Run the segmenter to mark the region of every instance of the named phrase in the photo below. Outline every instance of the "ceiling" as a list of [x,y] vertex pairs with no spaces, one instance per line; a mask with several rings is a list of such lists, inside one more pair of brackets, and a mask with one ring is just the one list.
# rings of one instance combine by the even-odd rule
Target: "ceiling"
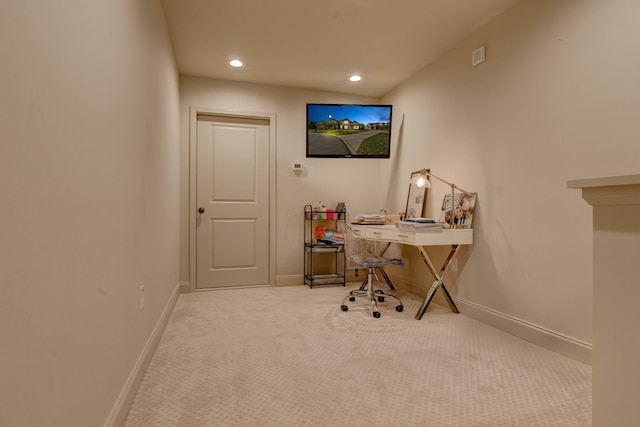
[[[184,75],[311,89],[366,96],[380,97],[450,49],[478,28],[520,0],[240,0],[162,0],[179,72]],[[241,59],[246,66],[234,69],[227,63],[234,58]],[[360,82],[351,82],[347,79],[355,73],[363,76]]]

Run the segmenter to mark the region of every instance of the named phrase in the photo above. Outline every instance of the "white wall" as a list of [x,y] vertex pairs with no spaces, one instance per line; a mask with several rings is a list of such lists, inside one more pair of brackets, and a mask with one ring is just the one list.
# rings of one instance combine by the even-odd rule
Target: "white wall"
[[[640,3],[632,1],[576,0],[523,1],[460,43],[457,47],[384,97],[382,101],[392,103],[397,113],[405,113],[405,125],[399,158],[401,175],[408,177],[411,171],[425,167],[465,189],[478,192],[475,244],[453,293],[461,299],[579,342],[592,343],[592,251],[591,210],[575,190],[566,190],[566,181],[575,178],[638,173],[640,113],[640,57],[633,53],[638,51]],[[488,60],[474,69],[470,66],[472,50],[485,44]],[[445,188],[435,183],[430,195],[433,209],[440,203]],[[394,205],[397,210],[404,202],[405,184],[400,183]]]
[[[181,253],[180,272],[181,280],[189,281],[189,107],[242,112],[255,112],[276,114],[277,192],[276,281],[282,284],[303,283],[303,259],[301,249],[303,238],[303,209],[305,204],[321,200],[331,207],[343,200],[355,212],[377,210],[381,208],[379,190],[380,165],[385,160],[375,159],[330,159],[306,158],[306,103],[376,103],[378,99],[290,88],[181,76],[180,81],[181,153],[181,230],[180,249]],[[295,162],[303,162],[306,170],[298,177],[290,167]]]
[[[639,121],[635,119],[640,106],[640,87],[636,83],[640,60],[635,54],[640,33],[633,17],[640,11],[638,2],[591,0],[525,0],[471,35],[452,50],[379,100],[356,98],[343,95],[188,77],[181,77],[181,280],[188,280],[188,110],[190,106],[277,114],[277,275],[281,278],[303,274],[300,251],[302,205],[317,199],[330,204],[344,200],[352,213],[376,211],[383,207],[394,213],[404,210],[410,172],[425,167],[465,189],[479,193],[473,248],[461,254],[462,273],[451,275],[453,294],[467,307],[514,326],[513,333],[528,329],[578,348],[577,358],[587,361],[592,337],[592,253],[591,212],[575,191],[566,190],[566,180],[584,177],[637,173]],[[391,160],[304,159],[304,111],[306,102],[380,102],[394,104],[394,145]],[[424,275],[429,273],[411,253],[401,277],[425,291]],[[429,212],[435,216],[446,188],[436,182],[429,194]],[[487,62],[471,68],[471,51],[482,45],[487,46]],[[289,167],[296,160],[307,164],[307,174],[297,178]]]
[[[8,0],[0,3],[0,233],[0,424],[8,426],[98,426],[105,422],[162,311],[178,284],[179,157],[178,78],[161,8],[157,0],[90,0],[80,1]],[[139,312],[139,286],[146,286],[146,306]]]

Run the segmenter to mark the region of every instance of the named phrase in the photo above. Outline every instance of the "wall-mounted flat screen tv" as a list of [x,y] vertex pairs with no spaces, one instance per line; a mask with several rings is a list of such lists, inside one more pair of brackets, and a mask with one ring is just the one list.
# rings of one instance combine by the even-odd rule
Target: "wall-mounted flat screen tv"
[[327,104],[316,104],[308,103],[307,108],[307,126],[306,157],[354,158],[390,158],[390,145],[392,105]]

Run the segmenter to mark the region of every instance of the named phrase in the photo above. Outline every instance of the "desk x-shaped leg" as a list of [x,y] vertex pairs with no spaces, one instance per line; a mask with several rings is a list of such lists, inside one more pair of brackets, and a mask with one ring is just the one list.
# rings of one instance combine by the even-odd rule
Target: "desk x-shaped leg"
[[419,320],[426,311],[438,288],[442,288],[450,308],[455,313],[460,313],[444,284],[444,278],[451,262],[456,255],[459,249],[460,245],[452,245],[452,248],[446,260],[438,273],[423,247],[417,245],[417,248],[426,264],[436,280],[432,285],[427,294],[422,305],[416,314],[415,318]]

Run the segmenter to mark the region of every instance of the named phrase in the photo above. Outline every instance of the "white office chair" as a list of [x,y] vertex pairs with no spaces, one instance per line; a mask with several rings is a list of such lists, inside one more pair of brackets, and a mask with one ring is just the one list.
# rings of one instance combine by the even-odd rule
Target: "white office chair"
[[359,267],[363,267],[368,269],[368,274],[366,285],[358,289],[352,290],[343,300],[341,306],[342,311],[348,311],[349,307],[348,302],[355,302],[357,298],[363,298],[371,307],[372,313],[375,318],[379,318],[378,302],[383,303],[388,299],[396,302],[396,311],[403,312],[403,305],[400,299],[394,295],[388,294],[380,290],[374,290],[374,280],[376,269],[380,269],[386,265],[403,265],[401,254],[401,247],[397,242],[393,242],[382,240],[376,240],[364,239],[357,235],[348,222],[344,227],[345,245],[345,249],[347,260],[352,266]]

